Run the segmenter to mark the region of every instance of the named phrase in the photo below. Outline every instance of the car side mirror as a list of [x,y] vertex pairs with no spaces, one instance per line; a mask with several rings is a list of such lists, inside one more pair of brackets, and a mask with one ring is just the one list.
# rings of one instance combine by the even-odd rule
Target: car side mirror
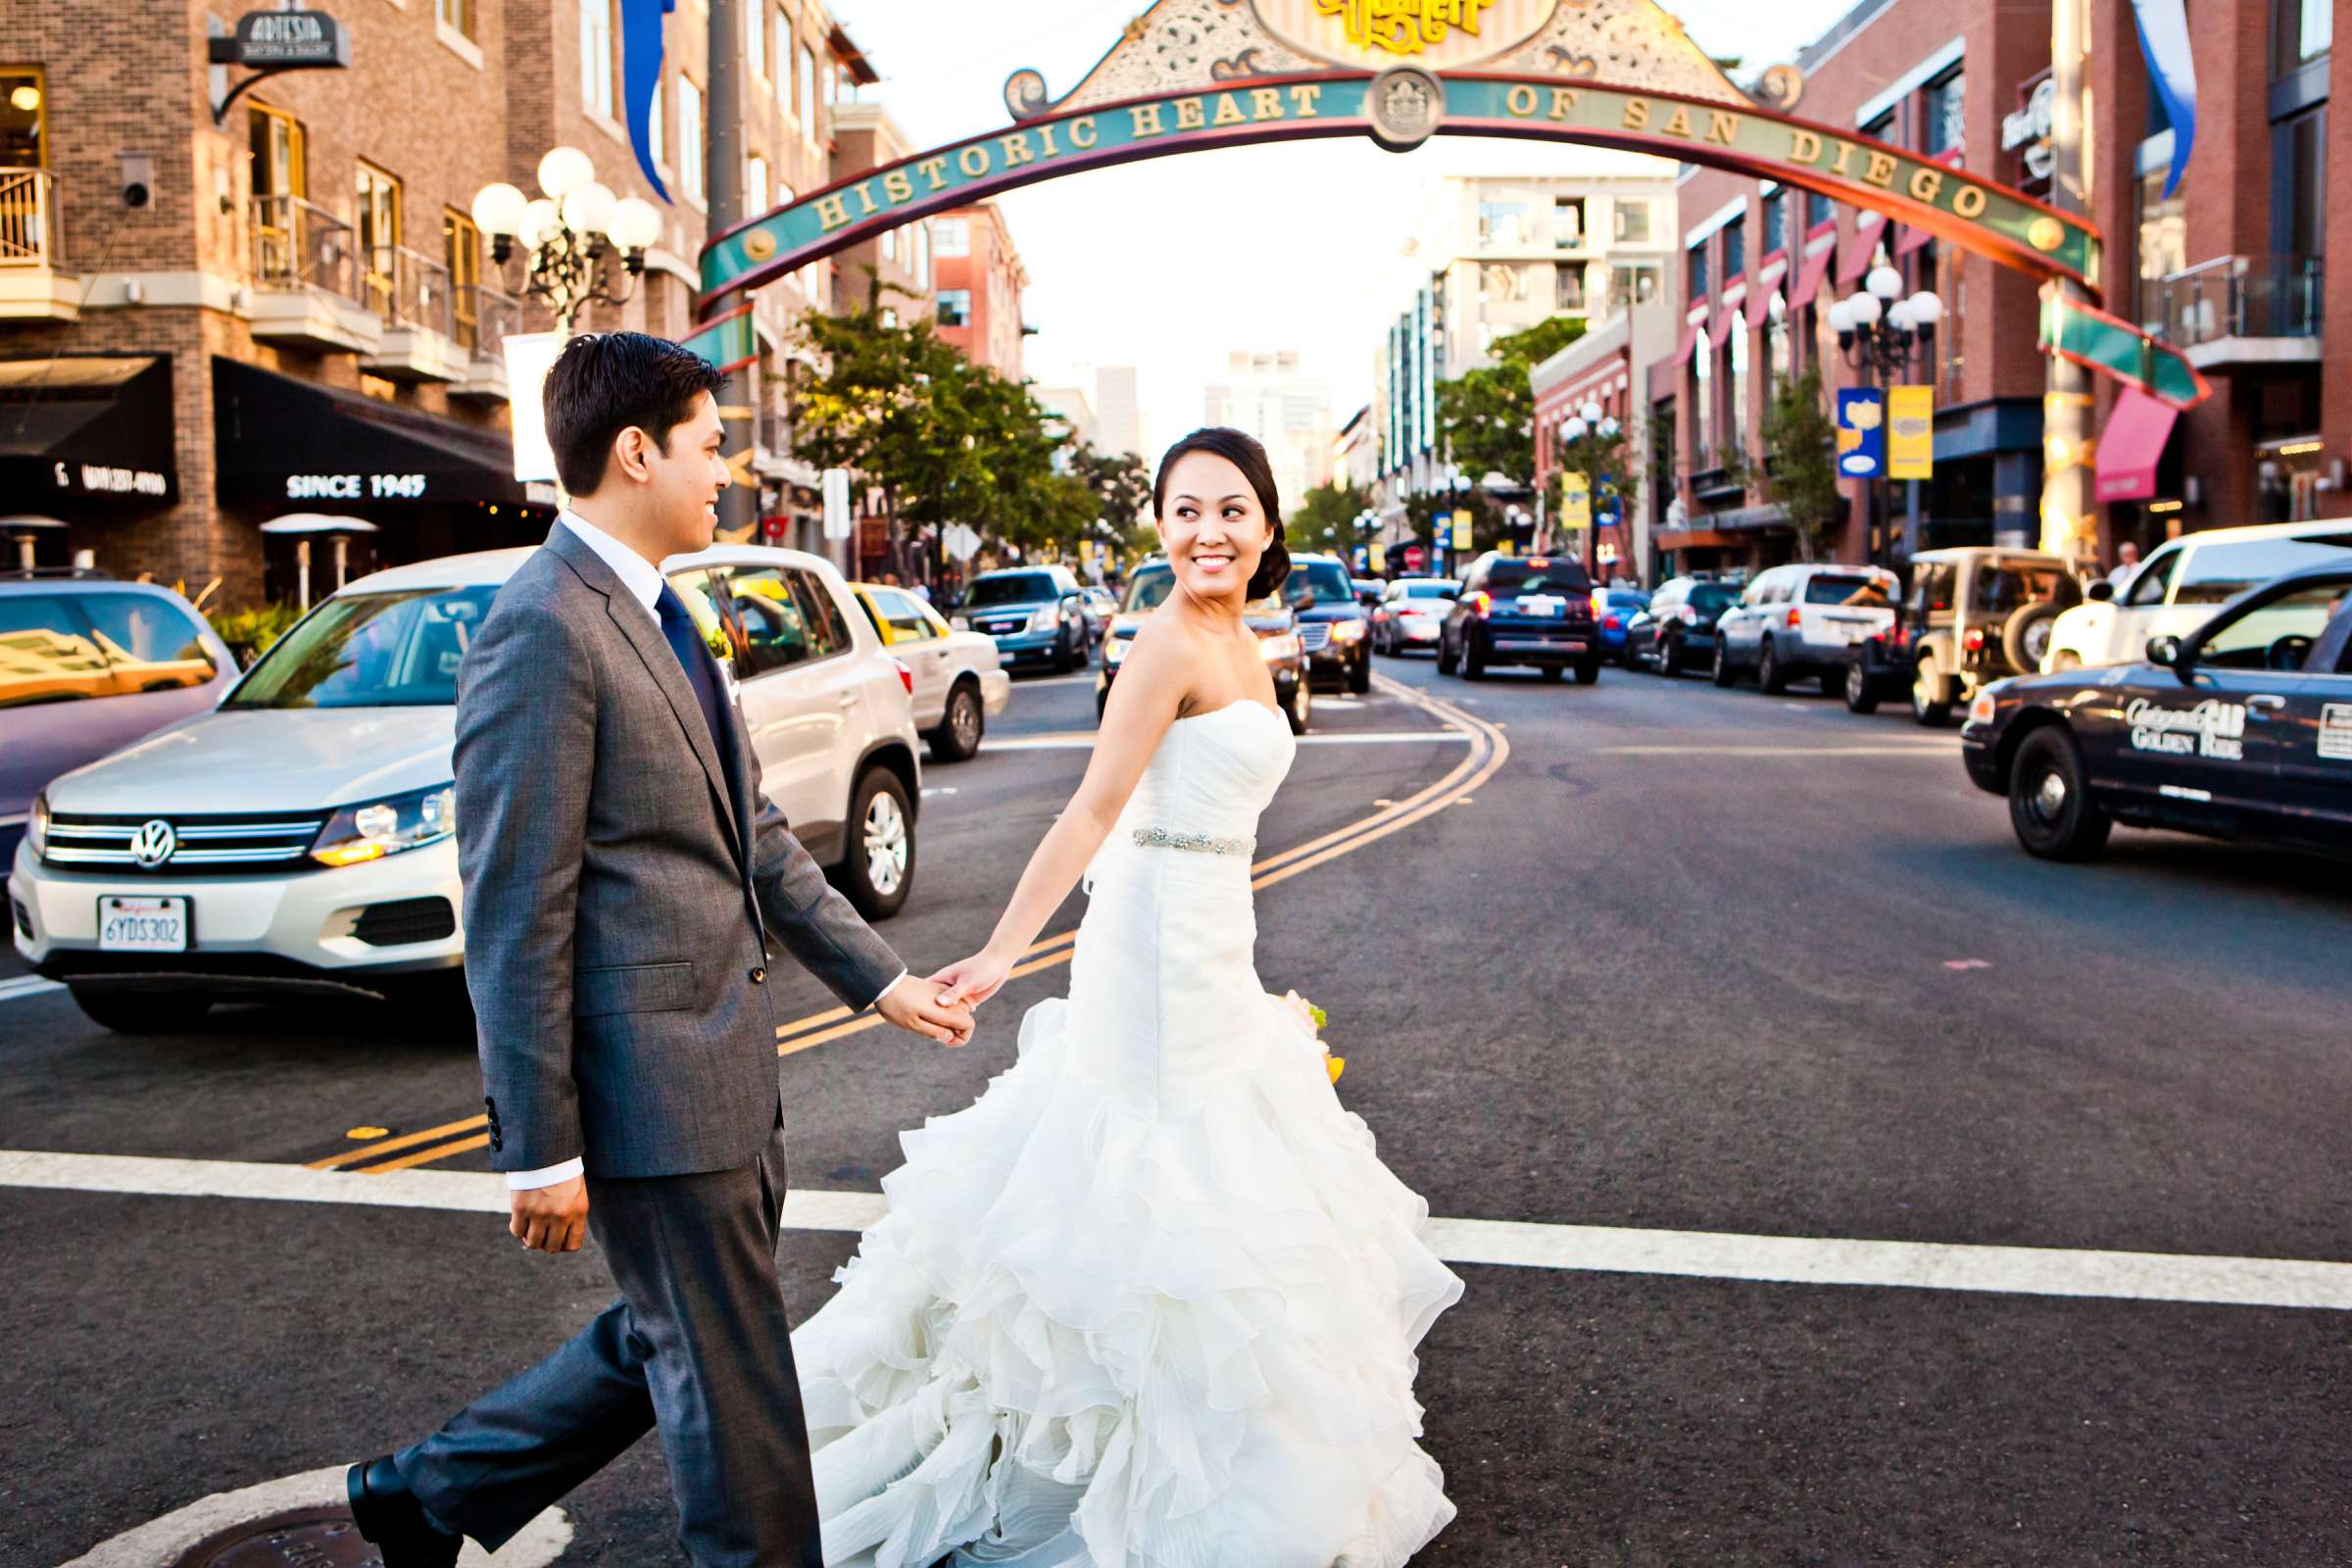
[[2084,590],[2085,598],[2093,602],[2110,602],[2116,598],[2115,586],[2111,581],[2100,579],[2093,582]]
[[2185,685],[2193,676],[2194,661],[2182,639],[2176,634],[2158,634],[2149,638],[2145,646],[2145,656],[2149,662],[2172,669]]

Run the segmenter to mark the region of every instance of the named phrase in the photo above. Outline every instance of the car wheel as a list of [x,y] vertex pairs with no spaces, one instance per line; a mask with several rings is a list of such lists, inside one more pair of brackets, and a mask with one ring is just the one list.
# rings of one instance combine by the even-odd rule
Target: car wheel
[[1473,637],[1465,636],[1462,653],[1464,678],[1475,681],[1484,679],[1487,672],[1486,661],[1481,654]]
[[1787,690],[1788,676],[1779,657],[1773,640],[1767,636],[1761,646],[1758,666],[1758,685],[1765,695],[1780,695]]
[[1849,710],[1857,714],[1870,714],[1879,707],[1879,693],[1862,661],[1858,658],[1850,661],[1845,667],[1844,686],[1844,702]]
[[1951,706],[1946,679],[1936,670],[1933,659],[1922,659],[1915,666],[1911,692],[1911,699],[1915,718],[1923,725],[1930,727],[1942,727],[1949,721]]
[[119,990],[71,986],[72,999],[90,1021],[117,1033],[147,1035],[171,1033],[193,1025],[210,1011],[214,999],[200,994]]
[[1070,673],[1075,667],[1075,662],[1066,633],[1057,636],[1052,661],[1052,669],[1058,674]]
[[1437,661],[1440,673],[1447,675],[1455,674],[1458,667],[1458,662],[1450,644],[1442,634],[1437,654]]
[[1351,667],[1348,682],[1348,688],[1350,693],[1357,695],[1367,694],[1371,687],[1371,661],[1368,653]]
[[1601,661],[1597,655],[1589,656],[1574,667],[1576,679],[1579,684],[1590,686],[1596,683],[1601,669]]
[[1735,673],[1725,641],[1719,634],[1714,647],[1714,661],[1712,668],[1712,683],[1719,688],[1730,688],[1735,682]]
[[849,852],[842,868],[847,897],[867,920],[883,920],[895,916],[906,904],[914,871],[915,844],[912,815],[904,783],[887,767],[875,766],[863,773],[853,795],[849,823]]
[[2027,672],[2037,672],[2049,648],[2060,607],[2052,601],[2039,601],[2023,606],[2009,617],[2001,632],[2003,653],[2014,669]]
[[1684,666],[1679,638],[1663,638],[1655,646],[1654,653],[1657,671],[1663,677],[1671,679],[1679,676]]
[[1311,685],[1302,672],[1294,684],[1293,694],[1285,713],[1291,730],[1295,736],[1306,734],[1311,718]]
[[956,762],[968,760],[978,752],[983,737],[985,721],[983,705],[976,689],[966,682],[959,683],[951,690],[942,723],[927,736],[934,760],[943,762]]
[[2047,725],[2028,736],[2021,745],[2011,769],[2010,813],[2020,845],[2036,858],[2064,861],[2085,860],[2099,855],[2109,838],[2113,820],[2088,792],[2081,750],[2069,730],[2059,725]]

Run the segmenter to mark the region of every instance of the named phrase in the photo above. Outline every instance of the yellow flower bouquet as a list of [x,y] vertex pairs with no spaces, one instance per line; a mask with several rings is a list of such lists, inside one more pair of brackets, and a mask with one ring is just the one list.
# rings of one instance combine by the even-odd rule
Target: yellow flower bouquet
[[1329,1016],[1323,1008],[1307,1001],[1293,989],[1283,999],[1309,1031],[1315,1045],[1323,1055],[1330,1080],[1335,1084],[1345,1070],[1346,1058],[1333,1054],[1328,1044],[1320,1036]]

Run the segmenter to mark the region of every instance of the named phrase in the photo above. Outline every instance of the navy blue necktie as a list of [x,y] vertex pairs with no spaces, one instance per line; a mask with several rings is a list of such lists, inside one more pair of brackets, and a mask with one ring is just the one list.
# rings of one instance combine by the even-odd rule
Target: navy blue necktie
[[722,771],[729,753],[730,728],[725,719],[715,669],[703,637],[675,590],[665,581],[655,605],[663,633],[696,696],[713,747],[722,761]]

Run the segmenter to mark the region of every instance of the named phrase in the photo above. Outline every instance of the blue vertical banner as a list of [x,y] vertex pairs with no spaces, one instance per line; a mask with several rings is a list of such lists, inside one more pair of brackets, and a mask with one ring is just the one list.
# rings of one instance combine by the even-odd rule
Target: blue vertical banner
[[1886,472],[1886,407],[1884,391],[1873,388],[1842,388],[1837,395],[1837,471],[1840,477],[1869,479],[1881,477]]
[[627,129],[639,168],[663,202],[675,205],[656,170],[650,135],[651,110],[661,79],[664,49],[663,18],[675,8],[675,0],[619,0],[621,13],[622,83]]
[[2174,140],[2164,198],[2170,199],[2180,183],[2193,145],[2196,121],[2196,79],[2183,0],[2133,0],[2135,28],[2152,85],[2171,124]]

